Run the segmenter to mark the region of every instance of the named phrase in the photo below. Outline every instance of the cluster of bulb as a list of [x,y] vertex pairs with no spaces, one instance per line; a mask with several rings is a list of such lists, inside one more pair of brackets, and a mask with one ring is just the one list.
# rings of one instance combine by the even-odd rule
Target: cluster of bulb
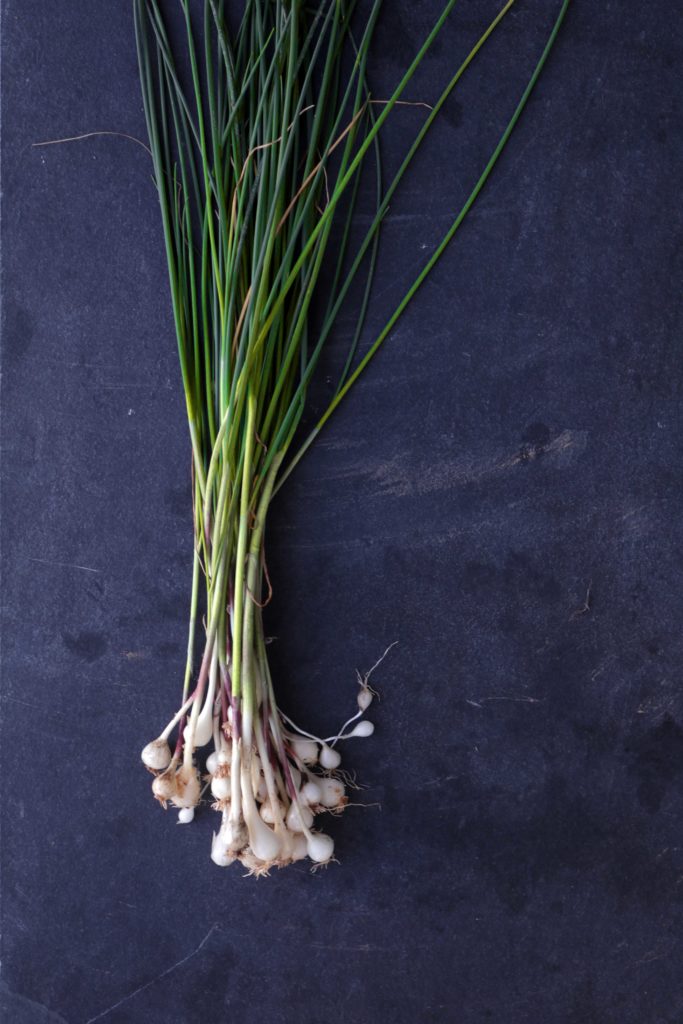
[[[252,875],[268,874],[268,870],[308,858],[316,865],[330,863],[334,854],[333,838],[314,828],[315,819],[324,812],[340,813],[347,804],[346,785],[348,778],[342,770],[338,742],[353,737],[368,737],[375,731],[373,723],[361,718],[372,701],[373,693],[366,678],[359,678],[358,711],[335,736],[322,739],[301,731],[283,714],[277,711],[277,720],[256,718],[253,742],[247,746],[233,725],[234,713],[231,707],[221,727],[218,707],[211,695],[211,730],[207,738],[205,728],[182,729],[182,715],[188,706],[182,707],[160,736],[142,750],[142,761],[153,774],[152,793],[165,809],[170,804],[178,809],[179,823],[191,823],[206,791],[210,790],[214,809],[222,815],[220,829],[213,835],[211,858],[217,866],[227,866],[238,860]],[[198,747],[208,745],[212,737],[214,746],[206,761],[206,776],[201,778],[193,755]],[[167,737],[179,720],[182,732],[174,753]],[[205,716],[206,704],[198,718],[200,724]]]

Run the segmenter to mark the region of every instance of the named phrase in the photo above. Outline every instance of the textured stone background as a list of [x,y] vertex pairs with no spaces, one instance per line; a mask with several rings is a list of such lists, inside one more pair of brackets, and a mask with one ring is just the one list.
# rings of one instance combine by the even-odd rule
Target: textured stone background
[[[222,1023],[393,1024],[672,1024],[683,1020],[681,949],[683,877],[683,586],[681,382],[680,74],[683,34],[667,0],[576,3],[515,137],[462,232],[367,376],[288,486],[274,511],[269,548],[276,597],[269,619],[282,704],[316,729],[331,730],[355,701],[354,668],[367,668],[393,639],[400,641],[378,673],[377,735],[348,749],[348,759],[382,810],[354,808],[333,826],[341,865],[315,875],[293,868],[260,883],[209,864],[210,812],[185,829],[153,804],[137,752],[174,709],[182,667],[190,568],[189,459],[156,202],[143,149],[118,138],[36,149],[32,142],[105,129],[143,134],[129,3],[3,0],[3,376],[2,974],[6,1024]],[[370,326],[378,328],[448,224],[496,139],[550,28],[560,0],[523,0],[453,100],[389,216]],[[374,64],[375,94],[386,96],[440,7],[440,0],[386,3]],[[463,0],[412,88],[413,98],[430,100],[498,4]],[[383,148],[394,164],[425,114],[408,107],[397,114]]]

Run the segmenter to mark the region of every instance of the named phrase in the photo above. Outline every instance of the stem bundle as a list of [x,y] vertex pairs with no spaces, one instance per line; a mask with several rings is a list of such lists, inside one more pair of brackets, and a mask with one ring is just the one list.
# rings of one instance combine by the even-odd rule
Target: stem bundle
[[[363,359],[356,359],[375,269],[380,226],[390,201],[421,142],[456,83],[515,1],[507,2],[444,89],[389,187],[382,188],[378,135],[456,3],[450,0],[389,100],[373,105],[367,81],[368,55],[382,0],[321,0],[310,8],[299,0],[247,0],[238,29],[230,31],[224,0],[204,0],[193,13],[189,0],[180,0],[185,42],[179,57],[159,0],[133,0],[143,100],[161,210],[175,326],[192,450],[194,557],[188,652],[181,708],[159,737],[143,751],[143,761],[155,774],[153,789],[159,801],[179,807],[182,822],[191,820],[202,791],[195,753],[214,742],[207,764],[221,826],[213,841],[212,859],[221,866],[238,859],[256,875],[306,856],[323,864],[333,857],[333,840],[313,828],[316,813],[341,810],[346,801],[336,744],[347,735],[370,735],[373,726],[360,718],[372,700],[367,678],[359,680],[358,711],[337,736],[323,740],[298,731],[278,709],[269,668],[262,613],[271,596],[264,551],[265,528],[274,493],[359,376],[457,230],[504,147],[551,46],[569,0],[565,2],[544,54],[492,157],[451,228]],[[354,330],[332,400],[312,433],[295,447],[311,382],[339,314],[357,294]],[[364,174],[374,181],[372,223],[358,242],[353,218],[362,199]],[[193,686],[194,650],[201,586],[205,597],[205,638],[199,673]],[[167,741],[178,726],[174,751]]]

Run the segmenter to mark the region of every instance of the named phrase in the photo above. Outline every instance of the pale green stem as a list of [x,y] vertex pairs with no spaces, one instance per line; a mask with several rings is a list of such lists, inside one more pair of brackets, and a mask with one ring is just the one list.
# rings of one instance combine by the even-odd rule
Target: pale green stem
[[195,547],[193,562],[191,601],[190,617],[187,650],[187,656],[183,690],[183,701],[187,697],[193,669],[194,646],[196,629],[196,622],[198,598],[200,567],[199,551]]
[[245,453],[242,476],[239,529],[236,554],[235,573],[232,678],[232,691],[235,698],[240,698],[242,690],[241,668],[242,664],[242,635],[245,592],[245,569],[249,524],[249,512],[251,489],[251,468],[255,439],[256,398],[250,391],[247,402],[247,419],[245,431]]
[[284,456],[281,452],[273,461],[271,468],[266,479],[256,514],[251,536],[247,561],[248,565],[246,587],[248,602],[244,617],[242,653],[242,668],[244,695],[243,711],[246,737],[256,709],[254,675],[254,616],[260,596],[257,590],[261,568],[262,544],[266,518],[276,476]]

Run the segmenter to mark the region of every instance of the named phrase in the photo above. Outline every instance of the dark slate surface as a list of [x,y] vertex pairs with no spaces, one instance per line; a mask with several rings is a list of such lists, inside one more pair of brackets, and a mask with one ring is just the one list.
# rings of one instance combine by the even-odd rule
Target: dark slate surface
[[[519,130],[468,224],[365,380],[281,497],[269,539],[276,600],[270,619],[282,702],[316,729],[333,728],[354,701],[354,672],[399,640],[380,672],[376,736],[349,749],[349,760],[382,810],[354,808],[334,826],[341,865],[315,875],[295,868],[258,883],[208,862],[212,813],[181,829],[152,802],[137,752],[173,710],[182,666],[190,566],[189,461],[157,211],[144,150],[117,137],[36,149],[32,142],[104,129],[143,135],[129,4],[3,0],[3,521],[2,971],[6,1024],[144,1024],[449,1022],[464,1024],[673,1024],[682,1020],[683,783],[680,279],[680,26],[668,1],[576,3]],[[523,2],[454,100],[389,217],[372,319],[378,325],[447,225],[521,87],[560,2]],[[439,8],[438,0],[387,3],[375,63],[376,96],[388,92]],[[412,90],[414,99],[430,99],[495,3],[464,0]],[[424,114],[405,108],[384,147],[391,164]]]

